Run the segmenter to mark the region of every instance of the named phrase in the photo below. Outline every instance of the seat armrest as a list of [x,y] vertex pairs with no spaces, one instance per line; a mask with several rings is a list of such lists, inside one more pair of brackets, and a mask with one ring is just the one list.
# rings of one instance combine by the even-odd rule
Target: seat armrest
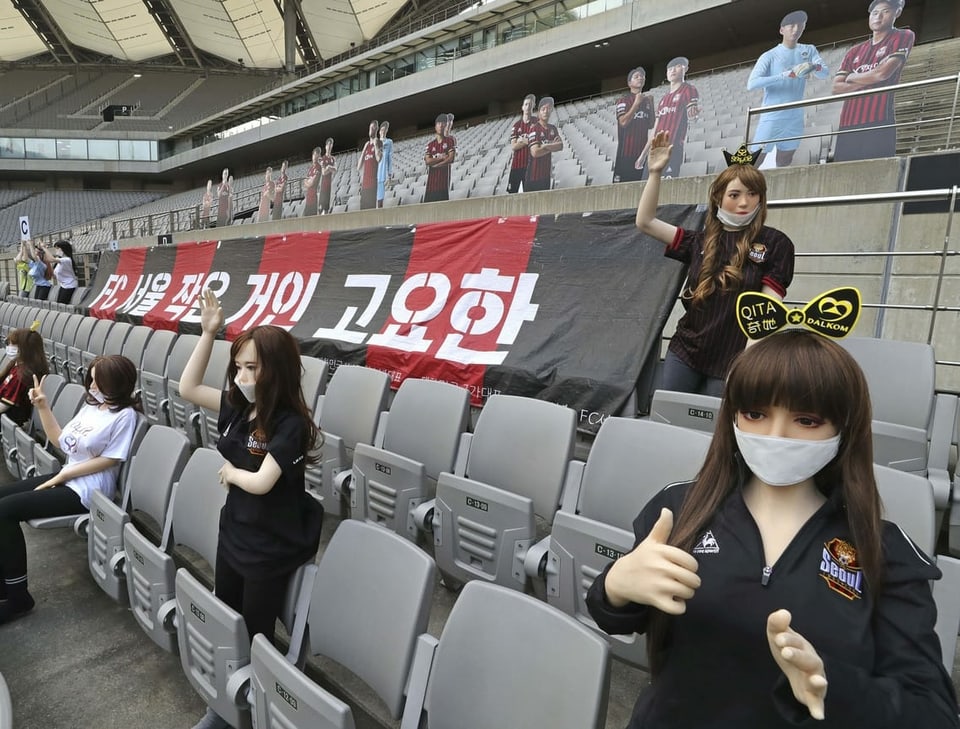
[[401,719],[400,729],[418,729],[421,724],[421,718],[426,692],[435,654],[439,641],[429,634],[423,634],[418,637],[406,687],[406,698]]
[[433,522],[436,499],[430,499],[418,505],[413,511],[412,516],[417,529],[423,532],[433,532]]
[[248,693],[250,689],[252,675],[253,671],[252,667],[249,663],[239,668],[228,678],[225,690],[230,700],[237,706],[241,708],[248,708],[250,704],[248,697]]
[[549,536],[530,546],[524,557],[524,570],[527,576],[534,579],[544,579],[546,576],[546,568],[548,555],[551,545],[551,537]]

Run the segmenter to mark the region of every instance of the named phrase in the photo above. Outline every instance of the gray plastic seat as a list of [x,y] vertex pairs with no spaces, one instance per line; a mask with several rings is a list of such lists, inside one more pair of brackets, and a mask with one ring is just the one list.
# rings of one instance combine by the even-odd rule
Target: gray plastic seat
[[161,405],[167,416],[170,426],[177,428],[186,433],[193,446],[200,446],[200,436],[198,424],[198,408],[180,395],[179,383],[183,370],[199,339],[198,335],[179,335],[176,340],[167,362],[166,379],[166,397]]
[[44,340],[44,350],[47,357],[51,372],[55,372],[56,368],[53,361],[55,354],[54,343],[62,340],[64,330],[71,315],[64,312],[51,312],[54,317],[47,319],[41,332]]
[[543,542],[548,551],[544,567],[548,602],[593,629],[610,642],[614,655],[635,665],[647,667],[646,647],[642,635],[612,636],[599,630],[586,609],[585,596],[595,577],[613,560],[632,549],[634,541],[633,520],[652,496],[669,484],[696,478],[712,438],[708,434],[648,420],[610,417],[600,427],[579,481],[571,480],[561,509],[555,516],[551,535]]
[[572,409],[545,401],[506,395],[492,395],[481,411],[473,434],[464,434],[461,446],[465,452],[465,469],[463,473],[441,473],[437,481],[436,498],[420,506],[418,523],[432,530],[436,561],[446,584],[452,586],[477,578],[522,590],[526,584],[525,560],[527,551],[537,536],[538,519],[542,528],[550,525],[558,508],[574,447],[576,415]]
[[[0,432],[6,465],[10,473],[16,478],[26,478],[26,472],[21,472],[21,463],[18,457],[19,449],[17,441],[17,430],[24,430],[20,443],[29,448],[29,453],[23,453],[24,459],[32,462],[33,456],[33,443],[39,434],[42,438],[43,431],[39,416],[39,411],[33,408],[30,419],[25,422],[22,428],[6,414],[0,415]],[[56,374],[48,374],[43,380],[42,388],[50,403],[54,403],[65,383],[64,377]]]
[[172,503],[167,513],[160,544],[156,545],[130,522],[123,527],[123,540],[126,557],[124,566],[131,611],[140,626],[155,643],[169,652],[177,651],[175,616],[175,590],[176,568],[172,553],[175,546],[182,543],[207,560],[210,565],[215,564],[220,512],[226,498],[226,490],[220,486],[217,474],[225,461],[217,451],[201,448],[194,451],[173,490]]
[[653,395],[650,410],[650,420],[705,432],[713,434],[722,399],[718,397],[693,393],[678,392],[666,390],[656,390]]
[[133,326],[124,340],[120,353],[124,356],[133,361],[137,369],[137,388],[142,390],[142,382],[141,380],[145,350],[154,332],[150,327],[141,326]]
[[14,725],[13,720],[13,714],[12,703],[9,689],[2,673],[0,673],[0,726],[4,729],[13,729]]
[[76,373],[76,381],[82,383],[92,361],[98,356],[104,353],[107,340],[110,333],[114,325],[114,321],[103,319],[97,319],[91,332],[88,340],[80,354],[80,363]]
[[156,330],[149,338],[142,357],[140,374],[141,396],[145,415],[151,424],[171,425],[163,406],[167,396],[167,370],[169,357],[177,338],[177,334],[168,330]]
[[381,371],[353,365],[340,365],[330,379],[325,395],[319,396],[314,417],[323,434],[323,445],[319,452],[320,460],[316,465],[308,464],[306,471],[307,487],[320,496],[326,513],[341,517],[346,511],[343,496],[352,463],[354,451],[358,443],[373,443],[380,413],[385,410],[389,387],[389,376]]
[[[496,585],[474,582],[465,586],[450,614],[439,641],[431,636],[422,636],[400,729],[488,729],[492,727],[549,727],[553,729],[597,729],[605,724],[610,663],[608,644],[590,630],[554,608],[527,595]],[[429,661],[429,672],[425,678],[423,669]]]
[[[113,322],[113,326],[109,330],[107,337],[103,345],[96,354],[111,355],[123,354],[124,345],[126,340],[134,329],[134,325],[124,322]],[[130,358],[139,369],[140,362],[138,359]]]
[[82,383],[81,375],[82,361],[82,352],[86,350],[95,326],[104,320],[81,316],[72,341],[67,348],[67,356],[62,373],[69,382]]
[[190,444],[184,433],[167,426],[152,426],[147,431],[131,458],[124,491],[119,504],[98,492],[92,493],[88,534],[88,563],[95,582],[116,601],[126,603],[128,599],[124,567],[126,556],[123,543],[124,528],[135,512],[149,516],[156,525],[158,533],[163,526],[174,484],[179,479],[190,455]]
[[301,384],[305,402],[312,412],[316,409],[318,398],[326,392],[328,373],[328,363],[324,360],[305,355],[300,355],[302,369]]
[[441,472],[453,472],[461,436],[469,424],[469,392],[464,388],[434,380],[408,378],[399,387],[388,412],[381,415],[375,444],[358,443],[355,448],[350,486],[351,518],[370,521],[414,541],[418,538],[419,531],[414,520],[414,510],[423,501],[435,495],[436,482]]
[[[394,719],[400,718],[418,637],[426,632],[436,577],[435,564],[426,554],[402,538],[370,524],[346,520],[339,525],[316,568],[309,600],[309,608],[301,613],[306,624],[294,626],[295,639],[309,635],[309,655],[322,655],[344,666],[370,686],[383,701]],[[254,638],[251,656],[251,685],[257,728],[311,729],[352,729],[354,723],[349,707],[303,674],[290,660],[295,644],[286,658],[262,636]]]
[[[230,358],[231,342],[216,339],[202,380],[203,384],[222,391],[227,385],[227,370]],[[200,442],[203,447],[215,448],[219,437],[218,424],[219,409],[215,410],[209,410],[205,408],[196,408],[195,414],[192,419],[193,428],[199,435]]]
[[78,314],[68,314],[64,322],[59,338],[54,340],[53,346],[54,350],[54,356],[50,363],[52,370],[64,377],[69,383],[71,380],[68,373],[69,367],[68,349],[73,345],[79,328],[84,318]]

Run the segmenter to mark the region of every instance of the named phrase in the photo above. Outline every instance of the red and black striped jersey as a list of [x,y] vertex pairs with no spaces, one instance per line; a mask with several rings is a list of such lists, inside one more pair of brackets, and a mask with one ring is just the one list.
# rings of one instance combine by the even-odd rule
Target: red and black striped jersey
[[[450,164],[442,164],[429,167],[426,185],[426,192],[450,189]],[[443,137],[440,141],[434,136],[426,146],[426,156],[434,159],[446,157],[450,151],[455,150],[455,139],[451,137]]]
[[[539,157],[530,156],[528,169],[526,177],[526,182],[533,183],[550,179],[552,171],[552,153],[548,153]],[[530,131],[528,135],[529,145],[552,143],[560,137],[557,127],[551,123],[543,127],[539,122],[531,123]]]
[[687,82],[682,82],[675,91],[668,91],[658,102],[656,128],[658,132],[663,131],[668,132],[671,142],[675,144],[682,144],[685,139],[688,123],[688,114],[689,110],[698,106],[699,102],[699,95],[697,89]]
[[651,95],[643,95],[629,122],[625,126],[620,126],[621,121],[633,106],[636,97],[629,93],[617,100],[615,109],[618,123],[618,158],[636,159],[643,150],[646,145],[655,114],[653,99]]
[[[537,122],[533,119],[525,122],[522,117],[513,125],[510,137],[511,143],[519,139],[528,137],[531,129]],[[514,150],[512,158],[511,169],[526,169],[528,165],[530,157],[528,147],[524,147],[518,150]]]
[[[915,34],[909,29],[893,29],[879,42],[874,44],[871,38],[848,50],[835,77],[842,82],[850,74],[868,72],[885,63],[894,63],[898,66],[893,74],[886,79],[862,88],[879,88],[899,83],[903,66],[915,40]],[[892,93],[879,93],[846,100],[843,104],[840,120],[840,128],[880,125],[894,121],[894,98]]]

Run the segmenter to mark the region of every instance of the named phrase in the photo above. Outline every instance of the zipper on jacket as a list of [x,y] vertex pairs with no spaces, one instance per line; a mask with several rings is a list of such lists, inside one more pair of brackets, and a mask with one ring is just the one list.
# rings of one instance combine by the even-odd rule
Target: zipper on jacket
[[762,573],[761,586],[767,586],[772,573],[772,568],[769,566],[764,566]]

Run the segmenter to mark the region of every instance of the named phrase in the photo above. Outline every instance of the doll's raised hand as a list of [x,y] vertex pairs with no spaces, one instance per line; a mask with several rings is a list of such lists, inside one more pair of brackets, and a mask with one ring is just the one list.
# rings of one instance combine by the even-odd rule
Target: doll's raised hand
[[660,172],[668,166],[673,146],[670,142],[669,133],[665,131],[659,131],[650,142],[646,163],[649,172]]
[[668,614],[677,615],[685,612],[685,602],[693,596],[701,581],[696,573],[698,566],[696,559],[688,553],[667,543],[673,527],[673,514],[665,507],[647,537],[632,551],[617,560],[608,572],[604,583],[608,601],[615,607],[622,607],[630,602],[652,606]]
[[210,333],[215,335],[223,325],[225,320],[222,308],[216,296],[211,289],[205,288],[202,292],[199,299],[200,317],[201,328],[203,332]]
[[827,690],[827,682],[822,659],[810,643],[802,636],[790,627],[792,617],[789,611],[781,609],[769,614],[767,624],[767,637],[770,649],[774,659],[788,680],[795,698],[807,707],[812,719],[823,720],[825,715],[824,702]]

